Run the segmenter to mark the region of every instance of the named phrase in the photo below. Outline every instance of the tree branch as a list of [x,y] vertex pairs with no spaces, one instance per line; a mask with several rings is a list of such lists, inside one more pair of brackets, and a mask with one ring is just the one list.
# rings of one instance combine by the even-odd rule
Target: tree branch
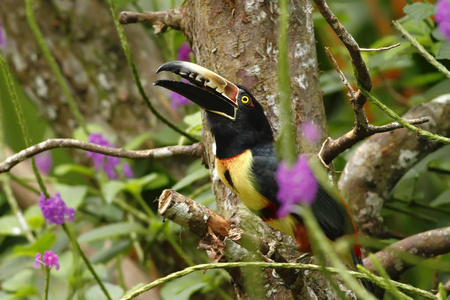
[[181,28],[182,13],[181,8],[177,8],[173,9],[170,9],[166,11],[152,12],[148,11],[140,13],[138,12],[125,11],[121,12],[119,16],[119,20],[122,25],[137,23],[152,24],[154,28],[156,34],[162,33],[169,28],[180,30]]
[[[411,236],[393,244],[378,252],[375,255],[387,272],[391,278],[396,278],[406,270],[414,265],[408,258],[410,258],[412,254],[414,257],[413,262],[418,264],[418,260],[421,260],[450,252],[450,227],[446,227],[428,231]],[[370,259],[366,258],[364,262],[365,267],[373,272],[375,269],[373,264]]]
[[[324,145],[320,153],[322,160],[327,164],[328,164],[341,153],[350,148],[357,143],[368,137],[378,133],[386,132],[402,128],[404,127],[396,121],[391,123],[379,126],[375,126],[370,124],[363,130],[356,131],[356,129],[354,128],[337,139],[333,140],[334,139],[329,138]],[[408,124],[417,125],[429,122],[431,118],[425,117],[421,117],[421,118],[405,120]]]
[[[394,122],[380,126],[376,126],[369,124],[363,105],[359,105],[357,99],[361,96],[361,91],[355,92],[349,83],[344,74],[339,67],[335,59],[327,47],[325,49],[327,54],[339,75],[341,79],[348,89],[351,96],[351,102],[353,106],[355,117],[355,124],[353,129],[342,136],[335,140],[329,138],[323,145],[319,154],[322,160],[325,164],[329,164],[336,157],[347,149],[351,148],[353,145],[366,138],[377,133],[390,131],[404,127],[399,122]],[[405,121],[411,124],[416,125],[426,123],[430,119],[426,117],[415,119]]]
[[[384,234],[380,212],[384,202],[389,196],[392,189],[403,175],[422,158],[444,145],[443,144],[418,136],[416,132],[409,131],[405,129],[401,129],[378,134],[370,137],[353,152],[344,169],[338,184],[343,199],[351,200],[350,205],[353,212],[355,221],[360,229],[367,234],[373,236],[379,236]],[[430,121],[421,126],[426,130],[444,136],[450,135],[450,93],[439,97],[428,103],[418,105],[409,110],[402,118],[407,119],[416,119],[425,116],[429,117]]]
[[176,155],[181,155],[197,157],[201,157],[203,152],[203,147],[199,143],[183,146],[171,146],[160,148],[145,150],[128,150],[120,148],[113,148],[101,146],[94,144],[71,139],[51,139],[32,146],[21,151],[9,157],[4,161],[0,163],[0,173],[6,172],[19,163],[40,153],[51,149],[62,148],[74,148],[104,154],[109,156],[113,156],[125,158],[138,159],[167,158]]

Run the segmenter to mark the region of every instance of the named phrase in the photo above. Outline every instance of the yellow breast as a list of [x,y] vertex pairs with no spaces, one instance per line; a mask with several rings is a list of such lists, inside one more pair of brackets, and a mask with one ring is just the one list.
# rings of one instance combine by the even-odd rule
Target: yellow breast
[[251,171],[251,167],[253,158],[250,150],[247,150],[236,156],[225,159],[216,159],[216,166],[218,174],[222,182],[236,194],[247,207],[253,210],[259,210],[267,206],[268,200],[259,193],[255,188],[254,178]]
[[[225,159],[216,159],[216,168],[219,176],[222,182],[236,194],[239,198],[249,209],[258,211],[268,206],[269,200],[260,194],[255,187],[255,180],[251,171],[252,162],[253,158],[250,150],[247,150],[242,153],[233,157]],[[289,235],[293,236],[294,221],[292,217],[290,216],[282,219],[272,219],[267,221],[270,225],[276,229],[284,232]]]

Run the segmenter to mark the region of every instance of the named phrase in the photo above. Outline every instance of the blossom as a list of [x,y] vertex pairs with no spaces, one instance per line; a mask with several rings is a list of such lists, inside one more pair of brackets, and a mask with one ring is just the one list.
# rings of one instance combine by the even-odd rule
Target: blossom
[[185,42],[181,44],[178,50],[177,56],[178,60],[186,61],[190,61],[190,56],[191,52],[193,55],[194,53],[190,47],[189,46],[187,42]]
[[50,153],[51,152],[43,152],[35,156],[35,159],[36,165],[40,172],[44,173],[46,175],[48,174],[52,166],[53,160],[52,162],[52,157]]
[[[174,92],[171,92],[171,106],[173,110],[177,110],[175,109],[179,106],[185,106],[191,104],[192,104],[192,102],[183,96],[178,94]],[[182,79],[182,82],[187,82],[187,80]]]
[[133,173],[129,164],[128,163],[124,163],[123,166],[123,170],[124,174],[127,178],[131,178],[133,177]]
[[301,127],[302,135],[307,141],[314,144],[318,142],[319,142],[320,136],[320,129],[317,125],[312,122],[308,121],[302,123]]
[[6,41],[4,37],[3,30],[2,22],[0,20],[0,47],[6,47],[7,45]]
[[41,253],[36,253],[34,265],[35,269],[39,267],[39,265],[43,265],[51,269],[54,265],[58,271],[60,267],[58,260],[58,255],[54,253],[54,252],[50,250],[51,251],[45,251],[43,256],[41,260]]
[[315,199],[318,189],[318,183],[310,167],[306,156],[302,155],[290,169],[286,162],[281,162],[279,165],[275,175],[278,186],[277,198],[281,205],[277,212],[277,217],[282,218],[289,214],[292,210],[292,206],[299,203],[311,204]]
[[436,9],[435,20],[438,25],[440,32],[448,39],[450,39],[450,0],[439,0],[436,4]]
[[74,208],[68,208],[65,203],[61,198],[60,193],[56,193],[55,196],[46,199],[44,194],[41,192],[39,199],[39,206],[43,214],[45,220],[50,224],[56,224],[60,225],[67,221],[74,222],[74,215],[75,211]]
[[[109,179],[117,179],[118,177],[116,171],[116,166],[120,163],[121,159],[117,157],[107,156],[103,154],[99,153],[91,152],[87,152],[88,157],[92,158],[94,165],[94,169],[98,171],[102,169],[105,172]],[[102,146],[111,147],[115,147],[100,133],[92,133],[89,137],[89,142]]]

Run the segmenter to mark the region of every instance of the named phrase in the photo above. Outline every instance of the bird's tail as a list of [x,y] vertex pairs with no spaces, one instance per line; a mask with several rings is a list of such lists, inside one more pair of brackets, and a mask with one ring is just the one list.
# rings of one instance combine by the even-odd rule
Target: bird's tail
[[[356,268],[357,264],[358,265],[364,266],[363,263],[361,256],[361,246],[359,245],[355,245],[353,251],[351,251],[351,254],[353,262]],[[375,295],[374,287],[372,283],[372,282],[369,281],[364,279],[360,279],[361,283],[366,289],[366,290]]]

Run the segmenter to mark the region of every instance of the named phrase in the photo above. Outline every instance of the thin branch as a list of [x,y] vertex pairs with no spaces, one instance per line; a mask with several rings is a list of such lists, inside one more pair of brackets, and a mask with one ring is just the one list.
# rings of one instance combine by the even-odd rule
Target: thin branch
[[412,45],[416,48],[423,57],[439,71],[445,75],[446,77],[450,78],[450,71],[443,65],[436,60],[412,35],[411,36],[408,32],[401,24],[396,21],[393,21],[393,24],[396,29],[401,32],[404,37],[410,41]]
[[422,129],[411,124],[404,120],[393,111],[381,102],[361,85],[358,83],[361,92],[375,105],[389,116],[395,120],[407,129],[418,134],[419,135],[427,139],[432,140],[445,144],[450,144],[450,138],[445,137],[437,134],[434,134],[428,131]]
[[[428,231],[411,236],[395,243],[376,253],[375,255],[392,278],[396,278],[407,269],[414,265],[407,259],[412,257],[414,262],[418,264],[418,259],[421,260],[450,252],[450,227],[446,227]],[[374,271],[374,267],[370,259],[365,259],[364,264],[367,269]]]
[[400,46],[401,44],[402,43],[399,43],[389,46],[377,48],[360,48],[358,49],[362,52],[377,52],[389,50]]
[[181,29],[182,14],[180,8],[176,8],[174,9],[170,9],[166,11],[152,12],[148,11],[140,13],[138,12],[124,11],[120,13],[119,18],[119,22],[123,25],[137,23],[152,24],[154,28],[156,34],[163,32],[169,28],[172,28],[177,30]]
[[160,148],[145,150],[128,150],[120,148],[111,148],[72,139],[50,139],[32,146],[21,151],[9,157],[4,161],[0,163],[0,173],[6,172],[19,163],[42,152],[52,149],[61,148],[74,148],[104,154],[110,156],[135,159],[141,159],[164,158],[179,155],[184,155],[188,156],[201,157],[203,149],[199,143],[183,146],[171,146]]
[[352,63],[355,69],[356,75],[359,80],[367,90],[370,90],[372,86],[372,81],[369,72],[363,59],[361,55],[359,46],[355,40],[352,36],[339,21],[337,18],[329,8],[325,0],[314,0],[320,12],[325,19],[329,24],[348,50],[351,57]]
[[[160,278],[150,283],[130,291],[123,296],[120,300],[129,300],[157,286],[187,275],[193,272],[202,270],[250,267],[255,268],[278,268],[304,270],[319,271],[324,271],[335,274],[340,274],[340,271],[334,268],[321,266],[313,264],[291,263],[252,262],[226,262],[228,263],[206,264],[202,264],[186,268],[180,271],[172,273],[162,278]],[[405,291],[422,297],[428,299],[433,299],[440,300],[436,296],[429,292],[409,285],[391,280],[389,280],[389,283]],[[366,279],[371,281],[383,288],[387,288],[388,284],[385,279],[375,275],[352,271],[347,271],[353,276],[360,279]]]
[[135,83],[141,96],[147,105],[150,111],[160,120],[175,131],[182,135],[186,137],[190,140],[194,142],[198,142],[198,139],[181,129],[171,122],[160,113],[151,102],[146,93],[144,89],[132,55],[129,45],[125,36],[124,28],[120,23],[118,17],[115,6],[115,1],[111,0],[108,0],[110,7],[111,13],[113,17],[120,40],[129,65],[132,72]]
[[349,91],[351,95],[351,101],[355,101],[356,99],[356,93],[355,91],[349,83],[344,74],[341,70],[336,60],[329,50],[329,47],[325,47],[325,50],[327,55],[331,61],[339,75],[341,79]]
[[[377,133],[385,132],[390,131],[397,129],[403,128],[405,126],[397,122],[393,122],[388,124],[380,126],[375,126],[368,123],[368,127],[363,130],[361,130],[357,133],[354,128],[340,137],[334,140],[329,138],[323,146],[319,155],[325,164],[328,164],[336,157],[341,153],[350,148],[357,143],[362,140]],[[423,117],[415,119],[403,120],[409,124],[417,125],[429,122],[430,119],[427,117]]]

